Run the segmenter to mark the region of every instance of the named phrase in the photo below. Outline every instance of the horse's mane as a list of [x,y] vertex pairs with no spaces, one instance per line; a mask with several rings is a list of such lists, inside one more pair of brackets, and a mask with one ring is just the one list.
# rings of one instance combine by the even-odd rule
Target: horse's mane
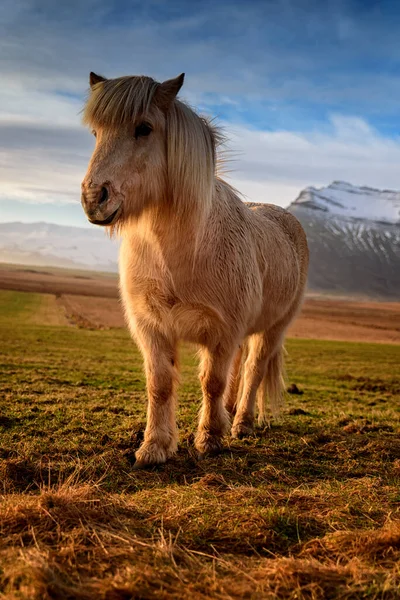
[[[175,209],[184,215],[193,213],[196,209],[199,217],[206,217],[210,210],[214,192],[217,160],[217,149],[224,139],[220,131],[210,120],[200,116],[184,102],[174,99],[171,103],[166,113],[167,174],[169,198],[174,202]],[[83,112],[83,122],[92,128],[99,127],[118,128],[130,123],[133,125],[155,113],[156,94],[160,84],[151,78],[143,76],[131,76],[105,80],[94,85],[90,94]]]

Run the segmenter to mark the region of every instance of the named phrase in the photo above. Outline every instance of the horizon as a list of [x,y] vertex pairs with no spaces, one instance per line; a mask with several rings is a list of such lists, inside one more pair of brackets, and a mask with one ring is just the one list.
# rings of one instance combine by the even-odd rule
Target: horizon
[[[333,214],[340,214],[338,207],[345,210],[342,216],[345,216],[347,210],[362,210],[367,208],[359,203],[360,193],[367,192],[376,192],[381,195],[382,205],[373,207],[373,204],[368,203],[368,207],[366,214],[363,210],[363,216],[357,214],[356,218],[364,218],[367,220],[386,222],[388,224],[398,224],[400,221],[395,221],[390,213],[386,220],[379,211],[383,210],[385,206],[385,202],[389,202],[389,207],[393,202],[397,202],[395,198],[383,198],[387,194],[391,195],[395,194],[400,196],[400,190],[386,189],[380,189],[369,186],[356,186],[352,183],[339,180],[334,180],[328,186],[320,187],[309,186],[303,189],[290,204],[285,207],[289,210],[292,206],[297,206],[303,204],[304,200],[302,197],[305,192],[310,192],[318,197],[318,193],[324,192],[319,198],[324,202],[327,190],[337,191],[338,186],[346,188],[352,188],[351,193],[355,197],[349,206],[344,194],[341,204],[337,205],[336,209],[331,206],[328,211]],[[104,229],[87,221],[79,224],[49,221],[48,219],[35,219],[37,220],[24,219],[2,220],[0,217],[0,226],[8,224],[11,225],[48,225],[62,227],[72,227],[99,231]],[[347,216],[352,218],[350,212]],[[345,194],[346,190],[340,190]],[[373,208],[373,213],[370,212]],[[44,207],[47,205],[40,205]]]
[[[71,227],[76,227],[86,229],[99,229],[99,226],[91,224],[84,215],[82,221],[80,218],[81,209],[80,204],[75,208],[79,208],[79,212],[77,216],[77,222],[58,222],[38,217],[34,219],[21,217],[17,219],[13,218],[11,220],[3,217],[6,213],[0,216],[0,224],[26,224],[37,225],[41,224],[62,226]],[[353,183],[336,180],[323,187],[328,187],[340,183],[359,189],[369,189],[373,191],[395,193],[400,193],[400,190],[381,190],[367,186],[355,186]],[[307,186],[307,188],[303,188],[296,197],[286,205],[284,205],[284,208],[288,208],[298,199],[302,192],[309,188],[318,191],[322,188],[319,187]],[[61,205],[59,206],[54,206],[55,210],[59,209],[60,210],[71,211],[71,205]],[[35,210],[40,209],[45,210],[49,204],[44,203],[34,207]],[[26,208],[28,208],[32,205],[26,204]],[[23,204],[18,201],[14,201],[19,204]],[[247,201],[246,197],[241,200]]]
[[180,97],[200,113],[216,118],[229,139],[230,170],[226,178],[247,200],[289,205],[305,187],[322,187],[339,180],[373,188],[399,190],[400,124],[396,100],[400,85],[400,44],[397,33],[400,22],[400,7],[388,0],[381,2],[346,0],[320,3],[315,0],[250,1],[245,7],[236,0],[225,0],[220,3],[150,0],[147,4],[91,0],[90,5],[73,4],[51,7],[41,0],[5,2],[0,41],[3,58],[0,68],[3,84],[0,100],[0,174],[3,184],[0,194],[0,222],[46,222],[90,228],[80,204],[80,187],[94,144],[90,133],[81,125],[80,118],[91,69],[108,77],[142,73],[163,80],[187,72]]

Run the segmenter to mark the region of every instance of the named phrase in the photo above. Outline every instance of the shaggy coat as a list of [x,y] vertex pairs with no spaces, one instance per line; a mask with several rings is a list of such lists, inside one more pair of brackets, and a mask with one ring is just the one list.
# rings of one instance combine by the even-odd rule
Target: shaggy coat
[[82,203],[90,221],[108,227],[122,236],[119,265],[121,295],[129,328],[144,357],[148,396],[148,415],[144,441],[136,453],[137,468],[164,462],[176,452],[178,439],[175,412],[178,371],[177,346],[179,340],[194,342],[201,347],[200,377],[203,399],[195,445],[201,455],[218,452],[232,416],[231,434],[238,438],[252,433],[257,402],[260,422],[265,419],[265,404],[268,397],[272,413],[278,413],[282,396],[283,342],[286,329],[300,307],[307,278],[308,252],[306,237],[297,219],[285,210],[274,205],[244,203],[236,191],[217,174],[217,151],[222,139],[217,129],[176,97],[183,82],[183,75],[160,84],[148,77],[125,77],[108,80],[91,73],[91,90],[84,112],[84,120],[96,136],[96,145],[82,188]]

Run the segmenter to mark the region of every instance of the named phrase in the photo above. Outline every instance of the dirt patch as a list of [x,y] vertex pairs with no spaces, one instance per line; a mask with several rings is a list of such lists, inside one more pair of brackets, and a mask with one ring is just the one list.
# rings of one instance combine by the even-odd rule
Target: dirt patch
[[308,339],[319,339],[343,341],[354,341],[388,343],[400,343],[400,303],[390,302],[367,302],[306,298],[301,313],[289,329],[288,333],[289,337]]
[[118,299],[71,295],[62,295],[59,299],[60,306],[64,309],[69,322],[80,327],[92,329],[103,329],[124,327],[125,323],[121,305]]
[[41,324],[62,326],[69,324],[64,308],[61,306],[57,297],[51,294],[43,294],[41,297],[41,302],[39,307],[35,313],[31,315],[30,322],[39,325]]
[[393,427],[389,425],[381,425],[373,424],[367,419],[361,420],[351,421],[343,427],[343,431],[348,434],[356,433],[357,434],[361,434],[373,432],[393,432]]
[[400,395],[400,383],[397,379],[392,381],[385,381],[377,378],[359,377],[355,377],[349,374],[338,376],[338,380],[351,382],[351,388],[358,391],[362,391],[386,394],[389,394],[395,396]]

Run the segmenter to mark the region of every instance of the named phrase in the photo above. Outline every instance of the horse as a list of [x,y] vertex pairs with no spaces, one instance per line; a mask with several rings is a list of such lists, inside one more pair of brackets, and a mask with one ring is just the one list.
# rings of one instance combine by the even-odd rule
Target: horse
[[81,202],[88,220],[121,237],[119,261],[120,292],[128,327],[143,356],[148,396],[146,427],[142,444],[136,452],[135,468],[144,468],[165,462],[176,453],[178,437],[175,413],[179,372],[177,346],[180,340],[197,344],[200,349],[200,379],[203,399],[194,443],[200,457],[216,455],[223,449],[223,437],[231,426],[231,436],[239,438],[253,434],[257,403],[260,424],[266,421],[267,397],[273,416],[279,412],[284,391],[283,368],[285,330],[301,306],[307,279],[308,251],[306,236],[298,220],[286,210],[271,204],[246,203],[222,177],[219,168],[223,136],[212,120],[203,117],[177,97],[184,80],[184,74],[161,83],[148,76],[129,76],[107,79],[92,72],[87,100],[83,112],[83,122],[97,138],[82,186]]

